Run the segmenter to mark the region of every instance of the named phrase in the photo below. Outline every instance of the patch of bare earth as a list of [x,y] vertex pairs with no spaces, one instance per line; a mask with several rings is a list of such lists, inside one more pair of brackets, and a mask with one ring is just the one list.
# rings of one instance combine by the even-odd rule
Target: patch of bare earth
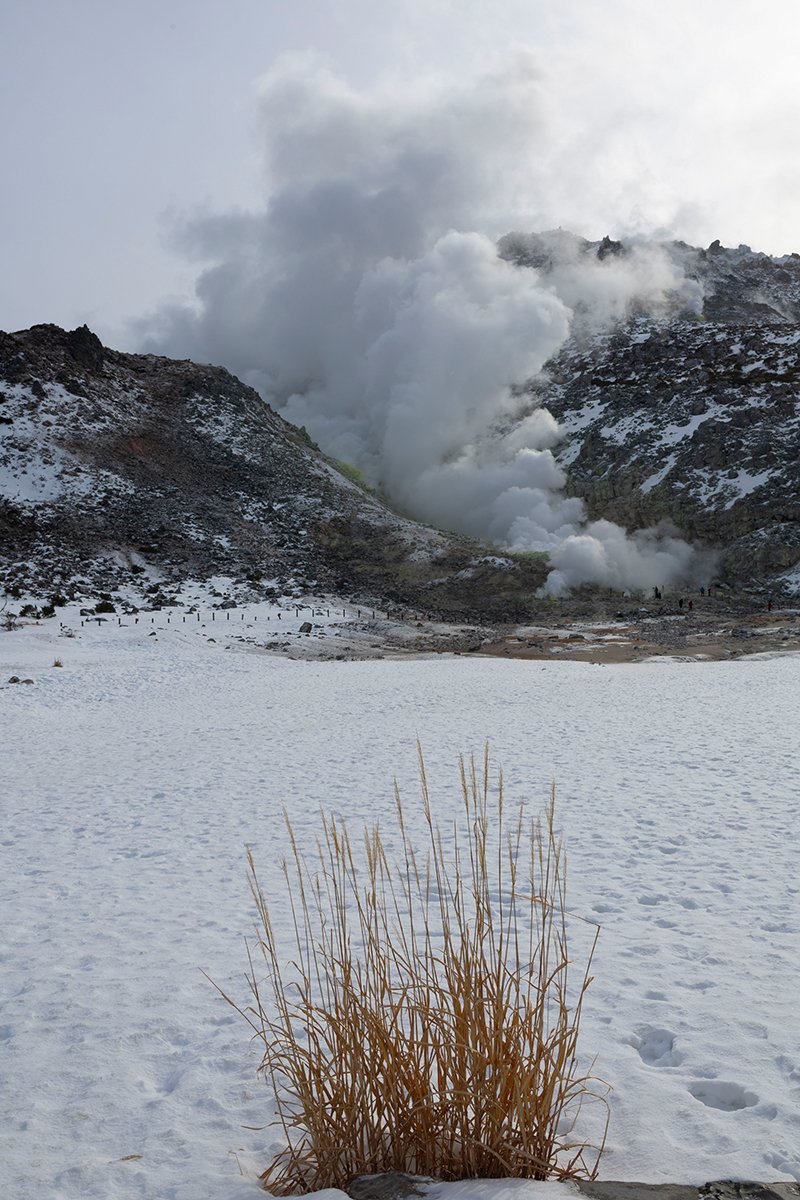
[[484,641],[477,652],[488,656],[548,661],[561,660],[586,661],[599,664],[639,662],[659,657],[677,657],[700,661],[719,661],[778,651],[800,651],[800,610],[744,611],[746,603],[706,602],[693,602],[693,609],[657,610],[644,606],[637,614],[600,624],[585,618],[556,621],[546,626],[534,626],[498,631],[498,637]]

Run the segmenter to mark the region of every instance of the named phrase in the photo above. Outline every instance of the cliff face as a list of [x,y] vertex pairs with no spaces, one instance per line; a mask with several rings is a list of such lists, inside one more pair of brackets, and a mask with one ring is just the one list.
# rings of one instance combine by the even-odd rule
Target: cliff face
[[[614,328],[595,332],[576,321],[576,334],[529,389],[532,406],[545,405],[564,427],[564,438],[554,453],[567,473],[568,491],[585,499],[592,517],[605,517],[634,529],[670,520],[689,538],[720,549],[720,577],[731,583],[800,588],[800,255],[777,260],[741,248],[729,251],[715,244],[706,251],[677,247],[687,276],[697,281],[702,297],[702,311],[691,314],[679,308],[654,315],[634,315]],[[585,253],[600,253],[602,249],[586,244]],[[532,264],[547,273],[547,261]]]
[[482,546],[403,518],[340,472],[305,435],[275,414],[256,393],[221,368],[109,350],[85,327],[68,333],[54,326],[37,326],[25,332],[0,335],[0,588],[43,596],[118,589],[164,591],[180,579],[229,576],[259,592],[324,589],[450,613],[513,615],[542,581],[543,565],[485,556]]

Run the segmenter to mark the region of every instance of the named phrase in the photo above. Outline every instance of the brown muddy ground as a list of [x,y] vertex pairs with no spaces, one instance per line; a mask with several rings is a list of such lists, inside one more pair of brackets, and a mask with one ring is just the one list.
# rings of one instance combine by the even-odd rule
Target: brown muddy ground
[[585,612],[572,601],[552,601],[552,620],[498,631],[498,636],[486,638],[473,652],[490,656],[542,660],[566,659],[596,663],[630,663],[665,656],[704,661],[734,660],[742,656],[777,651],[800,651],[800,608],[767,608],[765,601],[748,598],[695,596],[680,607],[676,601],[653,602],[611,609],[599,605]]

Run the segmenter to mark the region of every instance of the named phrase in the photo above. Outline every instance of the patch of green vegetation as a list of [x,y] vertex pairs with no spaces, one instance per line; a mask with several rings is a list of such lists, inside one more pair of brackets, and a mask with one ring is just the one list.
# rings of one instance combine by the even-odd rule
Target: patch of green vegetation
[[333,464],[339,472],[366,493],[379,499],[383,499],[384,497],[379,489],[370,484],[359,468],[348,462],[341,460],[332,459]]
[[503,556],[513,559],[528,561],[538,560],[544,562],[550,561],[548,552],[521,548],[511,548],[502,551]]

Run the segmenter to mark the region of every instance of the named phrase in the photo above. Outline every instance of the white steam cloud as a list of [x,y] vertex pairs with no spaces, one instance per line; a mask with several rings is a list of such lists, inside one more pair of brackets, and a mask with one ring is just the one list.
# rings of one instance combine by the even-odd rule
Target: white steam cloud
[[[609,521],[588,522],[581,500],[563,496],[564,475],[551,450],[562,437],[556,420],[543,408],[533,411],[518,390],[562,346],[575,322],[601,325],[624,317],[633,304],[658,307],[677,292],[690,303],[693,289],[664,248],[641,242],[623,257],[596,258],[578,253],[575,239],[557,232],[535,240],[549,252],[552,267],[544,274],[499,256],[495,238],[535,207],[535,191],[547,184],[536,165],[548,146],[547,108],[534,61],[521,52],[463,89],[358,93],[307,59],[286,59],[263,80],[261,114],[269,192],[263,212],[197,219],[179,231],[181,249],[206,264],[196,284],[197,305],[165,307],[139,327],[147,349],[223,363],[256,388],[286,418],[305,427],[329,454],[356,464],[406,510],[437,525],[489,538],[500,545],[549,551],[553,565],[547,589],[555,593],[584,582],[639,588],[683,579],[693,568],[694,550],[679,538],[646,532],[631,536]],[[506,242],[524,249],[527,239],[518,235]]]

